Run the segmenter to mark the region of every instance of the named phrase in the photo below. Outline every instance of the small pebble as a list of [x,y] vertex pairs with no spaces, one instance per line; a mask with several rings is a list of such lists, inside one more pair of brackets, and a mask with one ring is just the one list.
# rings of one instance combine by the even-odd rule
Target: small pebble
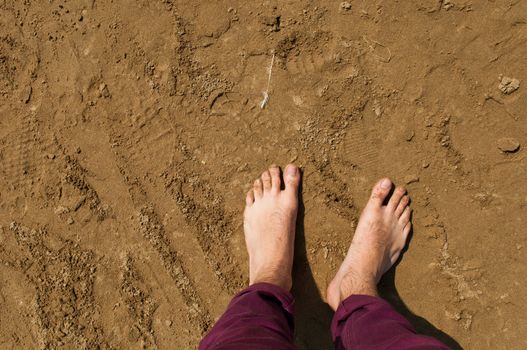
[[381,116],[382,112],[382,107],[379,101],[378,100],[374,100],[373,106],[374,104],[373,110],[375,114],[377,117]]
[[171,327],[172,323],[172,321],[170,320],[165,320],[165,324],[167,327]]
[[513,138],[500,138],[497,142],[497,147],[503,152],[508,153],[512,153],[518,151],[520,147],[520,145],[519,141]]
[[67,213],[70,211],[69,208],[63,206],[59,206],[54,210],[56,211],[54,211],[56,215],[59,215]]
[[345,1],[340,4],[341,9],[346,10],[351,10],[352,6],[350,2]]
[[106,98],[110,97],[110,94],[107,85],[105,83],[101,83],[99,86],[99,92],[102,97]]
[[507,77],[502,77],[499,85],[498,88],[502,93],[507,95],[512,93],[518,89],[519,89],[520,85],[520,81],[518,79]]
[[419,182],[419,177],[417,175],[411,174],[413,175],[409,175],[405,176],[404,180],[406,184],[409,184]]
[[67,223],[68,225],[72,225],[74,223],[74,219],[70,217],[69,219],[68,217]]

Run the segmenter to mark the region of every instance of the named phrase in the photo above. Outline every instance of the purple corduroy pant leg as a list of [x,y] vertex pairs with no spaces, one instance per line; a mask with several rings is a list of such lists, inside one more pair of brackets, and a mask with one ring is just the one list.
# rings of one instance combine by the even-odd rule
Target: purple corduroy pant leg
[[[199,345],[199,350],[270,349],[295,349],[293,342],[293,308],[294,300],[292,295],[279,287],[270,284],[260,283],[247,288],[234,297],[227,310]],[[334,344],[337,350],[379,350],[383,349],[406,350],[449,350],[447,346],[433,338],[417,334],[408,321],[381,298],[362,295],[353,295],[342,302],[335,315],[331,326]]]
[[409,322],[401,315],[386,301],[378,297],[362,295],[352,295],[343,301],[337,310],[332,322],[332,331],[333,341],[337,350],[381,350],[385,349],[396,350],[450,350],[447,346],[434,338],[417,334]]
[[294,330],[293,320],[294,302],[293,296],[287,291],[275,285],[264,283],[258,283],[247,288],[235,296],[225,312],[206,336],[201,342],[199,348],[201,350],[229,350],[246,349],[263,350],[272,349],[283,350],[295,349],[293,336]]

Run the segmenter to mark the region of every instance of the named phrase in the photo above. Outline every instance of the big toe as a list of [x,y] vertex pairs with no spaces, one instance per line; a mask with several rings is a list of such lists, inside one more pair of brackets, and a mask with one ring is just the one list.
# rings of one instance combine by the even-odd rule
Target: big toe
[[284,174],[285,191],[291,194],[297,195],[298,191],[298,188],[300,184],[300,171],[298,167],[292,164],[290,164],[286,166]]
[[377,183],[373,188],[368,204],[371,205],[380,207],[383,203],[389,194],[392,187],[392,183],[390,179],[386,178],[384,178],[377,182]]

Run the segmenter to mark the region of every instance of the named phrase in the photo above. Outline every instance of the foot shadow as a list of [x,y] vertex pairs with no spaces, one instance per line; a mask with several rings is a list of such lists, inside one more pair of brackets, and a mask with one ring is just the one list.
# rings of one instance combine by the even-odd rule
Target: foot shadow
[[293,272],[294,279],[292,292],[295,297],[295,343],[298,349],[303,350],[318,350],[333,349],[333,345],[330,330],[331,321],[334,313],[328,305],[323,301],[313,277],[312,271],[307,259],[307,254],[305,242],[304,221],[304,207],[300,188],[299,206],[296,230],[295,245],[295,258]]
[[414,232],[411,232],[406,246],[398,260],[390,270],[383,276],[379,285],[379,295],[386,300],[402,315],[411,323],[419,334],[430,336],[441,341],[453,350],[463,350],[460,344],[453,338],[444,332],[440,330],[424,318],[417,315],[410,311],[400,296],[395,286],[395,281],[396,267],[400,262],[411,241]]

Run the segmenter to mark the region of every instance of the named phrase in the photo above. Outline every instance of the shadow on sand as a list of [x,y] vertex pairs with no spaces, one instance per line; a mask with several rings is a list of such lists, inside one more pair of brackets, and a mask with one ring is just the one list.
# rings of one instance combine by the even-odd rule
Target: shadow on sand
[[298,349],[305,350],[318,350],[333,349],[330,328],[333,312],[329,306],[324,302],[318,290],[310,267],[307,258],[304,230],[304,207],[301,195],[300,196],[298,216],[296,229],[295,246],[295,256],[293,272],[293,288],[292,292],[295,297],[295,342]]
[[383,276],[379,285],[379,295],[386,300],[401,314],[412,324],[418,333],[430,336],[438,339],[448,346],[453,350],[463,350],[460,344],[450,336],[444,332],[438,329],[428,321],[410,311],[400,296],[395,286],[395,280],[396,268],[400,260]]
[[[304,206],[301,197],[298,215],[295,248],[295,259],[293,272],[294,280],[292,293],[295,297],[295,341],[299,350],[318,350],[333,349],[330,328],[333,312],[329,306],[324,302],[318,290],[310,267],[307,258],[304,227]],[[440,340],[454,350],[462,350],[461,346],[451,337],[438,329],[425,319],[414,314],[409,310],[401,299],[395,287],[396,265],[384,275],[380,285],[380,293],[396,310],[407,318],[419,333],[434,337]]]

